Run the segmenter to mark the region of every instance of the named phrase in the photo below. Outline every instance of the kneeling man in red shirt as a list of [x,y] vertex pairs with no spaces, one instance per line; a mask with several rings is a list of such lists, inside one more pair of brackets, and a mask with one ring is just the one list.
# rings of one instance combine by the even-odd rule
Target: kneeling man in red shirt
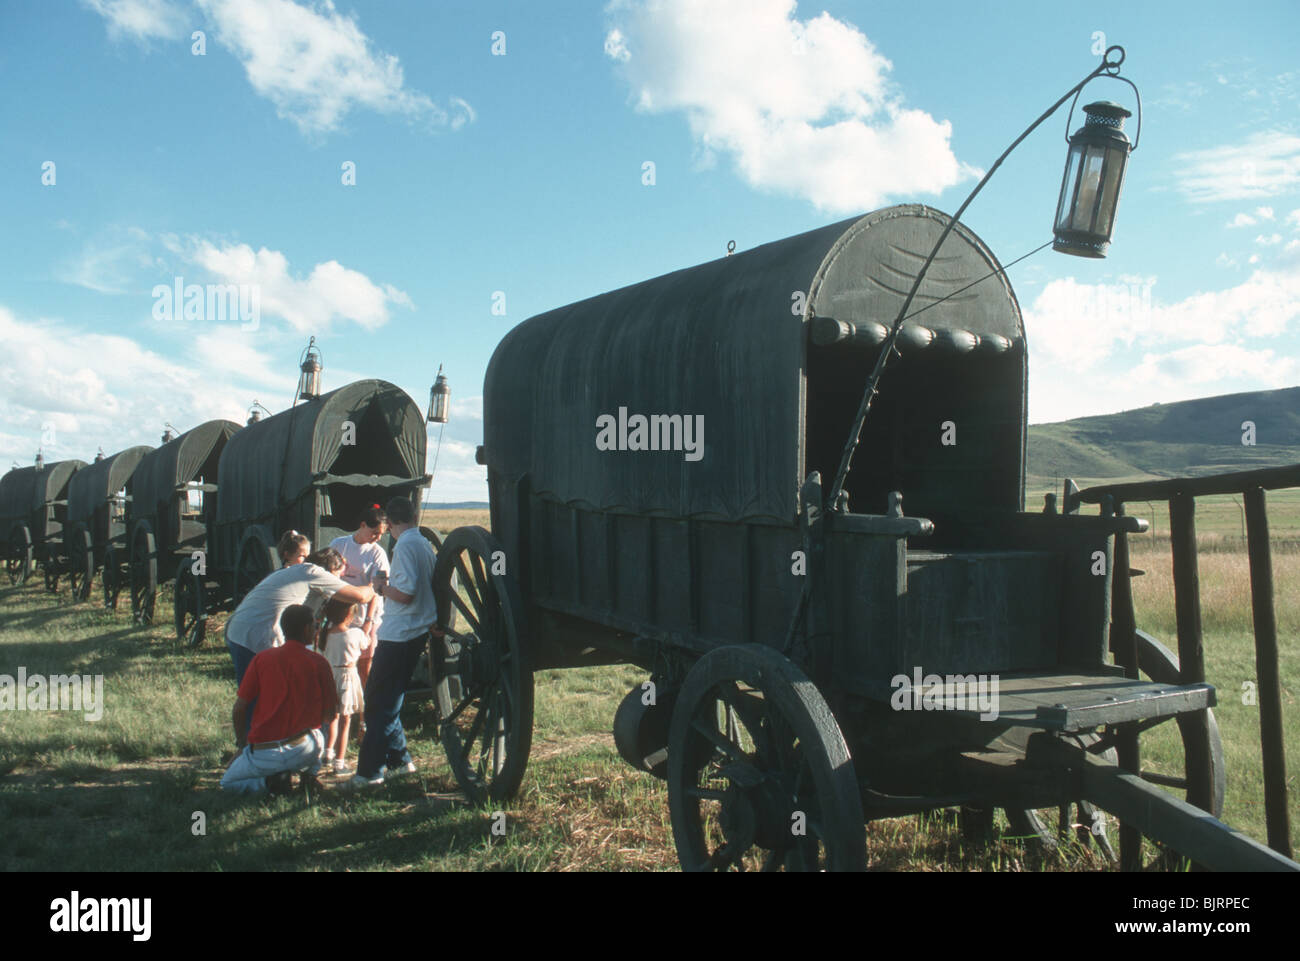
[[[337,713],[336,685],[327,659],[309,648],[314,638],[315,619],[310,607],[292,604],[281,616],[280,629],[287,643],[260,651],[251,661],[238,690],[232,716],[237,746],[242,748],[221,781],[221,788],[242,793],[267,792],[269,778],[272,787],[286,788],[289,776],[296,771],[312,778],[320,768],[325,743],[320,728],[330,722]],[[251,702],[256,702],[251,727],[247,723],[247,709]]]

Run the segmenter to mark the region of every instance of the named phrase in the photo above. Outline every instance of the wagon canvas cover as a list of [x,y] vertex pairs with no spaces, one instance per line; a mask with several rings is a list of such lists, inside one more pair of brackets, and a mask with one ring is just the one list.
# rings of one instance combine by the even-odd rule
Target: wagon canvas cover
[[121,451],[84,467],[73,476],[68,488],[68,525],[85,521],[92,516],[95,510],[126,485],[140,462],[153,448],[146,446],[136,446]]
[[19,468],[10,471],[0,479],[0,521],[24,520],[33,512],[53,500],[57,500],[75,472],[86,466],[84,462],[74,459],[47,464],[38,476],[34,466]]
[[[901,205],[844,221],[550,311],[522,323],[502,339],[487,369],[484,398],[485,457],[503,484],[515,484],[525,473],[537,495],[578,508],[664,516],[790,524],[796,515],[797,492],[807,470],[833,471],[871,359],[860,354],[822,383],[809,383],[808,328],[814,317],[888,326],[894,319],[921,263],[949,218],[923,205]],[[996,399],[998,424],[990,424],[987,463],[968,464],[971,475],[985,474],[998,495],[984,500],[1014,508],[1023,494],[1024,334],[1016,301],[994,257],[974,235],[959,225],[948,238],[912,305],[939,355],[982,342],[1001,352],[1006,386]],[[598,444],[598,426],[612,417],[620,446],[633,416],[702,418],[703,445],[697,454]],[[916,407],[911,400],[951,389],[921,365],[915,374],[899,406]],[[863,449],[857,462],[867,468],[881,452]],[[812,451],[807,431],[816,427],[817,443]],[[977,457],[979,443],[962,448]],[[978,393],[973,377],[966,389]]]
[[177,487],[193,479],[218,444],[230,438],[239,430],[239,425],[227,420],[214,420],[199,425],[160,447],[143,459],[137,467],[133,483],[132,514],[136,517],[152,516],[157,517],[167,513],[175,496]]
[[[402,389],[381,380],[360,380],[244,428],[230,439],[220,459],[218,485],[220,490],[217,523],[263,520],[310,491],[315,483],[334,466],[344,452],[348,423],[353,424],[355,445],[363,453],[382,440],[384,450],[394,449],[399,463],[386,466],[401,469],[403,480],[423,477],[427,438],[423,413]],[[390,478],[388,470],[374,471]]]

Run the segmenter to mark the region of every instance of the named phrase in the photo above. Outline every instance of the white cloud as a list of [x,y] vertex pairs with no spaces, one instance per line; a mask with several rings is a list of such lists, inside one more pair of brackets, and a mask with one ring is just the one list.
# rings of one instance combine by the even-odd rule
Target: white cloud
[[90,458],[100,445],[109,453],[134,444],[156,444],[165,420],[183,429],[213,418],[226,417],[239,422],[253,392],[283,382],[285,376],[272,376],[263,358],[248,348],[238,355],[241,365],[232,365],[232,340],[217,341],[214,333],[197,336],[192,353],[181,363],[172,361],[126,336],[102,333],[56,320],[19,318],[0,305],[0,339],[7,347],[0,355],[0,421],[8,430],[0,442],[0,465],[15,460],[28,465],[38,445],[43,445],[48,459]]
[[186,27],[184,16],[178,7],[167,0],[82,0],[82,4],[105,19],[110,37],[115,40],[126,38],[142,41],[153,39],[175,39],[185,35]]
[[399,58],[376,50],[353,18],[339,13],[331,0],[320,0],[309,7],[286,0],[196,0],[216,28],[219,41],[230,48],[243,64],[249,81],[256,92],[273,102],[279,115],[294,122],[304,134],[318,135],[337,129],[349,111],[359,107],[457,129],[475,118],[473,109],[461,98],[452,98],[444,108],[424,94],[407,88]]
[[[1300,264],[1283,262],[1271,269],[1257,269],[1241,284],[1219,291],[1199,292],[1173,303],[1163,304],[1155,297],[1153,280],[1115,285],[1083,284],[1072,278],[1055,279],[1045,286],[1024,315],[1031,355],[1051,363],[1069,363],[1079,370],[1090,370],[1113,356],[1117,349],[1193,343],[1216,346],[1243,337],[1277,337],[1289,331],[1300,317]],[[1235,266],[1235,262],[1220,255],[1220,265]]]
[[98,293],[119,294],[127,292],[131,276],[152,263],[148,249],[149,237],[143,230],[133,227],[108,226],[98,232],[84,244],[81,250],[70,262],[56,270],[56,278],[61,281],[83,287]]
[[287,258],[282,252],[262,247],[255,251],[247,244],[218,246],[209,241],[192,239],[186,245],[172,240],[173,247],[184,257],[224,283],[255,286],[259,292],[261,314],[281,317],[299,332],[321,334],[337,321],[352,321],[370,331],[388,323],[391,308],[398,306],[410,308],[412,304],[407,294],[391,285],[376,283],[360,272],[346,267],[333,260],[315,265],[306,277],[294,276]]
[[1226,226],[1231,229],[1245,226],[1253,226],[1262,220],[1274,221],[1274,208],[1267,206],[1256,207],[1253,214],[1242,212],[1237,214]]
[[1257,198],[1277,195],[1300,184],[1300,137],[1278,131],[1255,133],[1242,142],[1176,155],[1178,187],[1189,200],[1196,203]]
[[1255,243],[1259,245],[1266,246],[1276,245],[1283,240],[1280,234],[1275,233],[1270,235],[1258,235],[1255,239]]
[[1286,218],[1286,223],[1300,229],[1300,209],[1296,209],[1289,213]]
[[630,54],[627,48],[626,39],[620,30],[616,28],[609,31],[605,38],[604,47],[605,54],[612,59],[619,62],[627,62],[630,58]]
[[1234,344],[1193,345],[1164,352],[1146,352],[1138,363],[1118,363],[1106,371],[1093,371],[1083,377],[1069,362],[1031,363],[1029,386],[1031,423],[1042,423],[1144,407],[1154,403],[1168,403],[1232,392],[1290,387],[1300,381],[1300,364],[1291,356],[1280,356],[1272,349],[1252,349]]
[[957,160],[950,147],[951,124],[906,106],[886,76],[892,65],[856,27],[823,13],[808,21],[795,20],[795,0],[722,0],[704,5],[690,0],[617,0],[608,8],[612,22],[604,46],[635,92],[638,109],[654,113],[683,112],[706,161],[714,150],[730,155],[743,179],[753,187],[804,197],[823,210],[847,211],[876,208],[889,197],[936,194],[977,172]]

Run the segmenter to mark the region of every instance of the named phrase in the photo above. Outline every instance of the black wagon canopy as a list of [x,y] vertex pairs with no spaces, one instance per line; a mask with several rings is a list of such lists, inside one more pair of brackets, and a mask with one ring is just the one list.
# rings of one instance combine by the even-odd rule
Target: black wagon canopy
[[207,462],[240,428],[238,424],[227,420],[212,420],[204,423],[182,434],[148,454],[138,465],[133,482],[133,505],[132,512],[134,516],[161,516],[167,514],[178,489],[197,476]]
[[345,386],[241,429],[227,443],[219,464],[217,522],[222,524],[264,521],[321,485],[392,486],[423,481],[427,440],[424,415],[409,396],[395,385],[379,380],[362,380]]
[[10,521],[25,518],[33,511],[61,498],[71,478],[77,471],[86,466],[85,462],[73,459],[46,464],[40,472],[33,466],[13,469],[0,479],[0,521]]
[[[506,335],[488,365],[484,402],[485,457],[506,484],[529,473],[532,490],[551,500],[595,510],[788,524],[795,518],[798,486],[810,470],[833,474],[872,363],[920,265],[950,218],[922,204],[887,208],[572,304],[529,319]],[[963,225],[951,233],[915,298],[901,347],[904,359],[888,368],[848,485],[854,510],[883,512],[890,488],[915,492],[910,506],[961,506],[962,497],[984,506],[1017,509],[1023,500],[1025,385],[1024,329],[1016,300],[992,253]],[[940,451],[941,424],[958,421],[957,451]]]
[[140,462],[153,448],[143,445],[125,449],[86,466],[74,474],[68,488],[68,514],[67,521],[69,525],[88,521],[96,510],[128,484]]

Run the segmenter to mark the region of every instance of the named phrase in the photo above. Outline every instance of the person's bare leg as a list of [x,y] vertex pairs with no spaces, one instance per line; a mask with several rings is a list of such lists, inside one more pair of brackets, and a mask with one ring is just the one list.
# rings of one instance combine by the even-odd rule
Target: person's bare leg
[[335,756],[337,761],[344,761],[347,747],[351,719],[352,715],[343,715],[341,722]]

